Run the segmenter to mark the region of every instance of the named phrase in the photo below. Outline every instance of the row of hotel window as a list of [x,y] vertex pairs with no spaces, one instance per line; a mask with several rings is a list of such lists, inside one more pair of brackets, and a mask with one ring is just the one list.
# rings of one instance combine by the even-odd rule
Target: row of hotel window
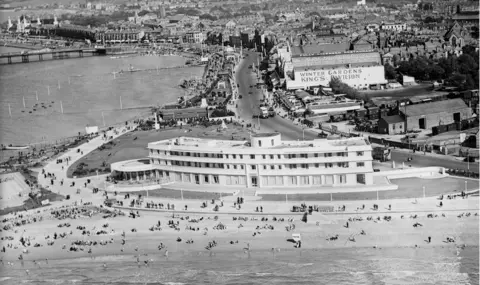
[[[209,168],[232,169],[239,169],[244,170],[245,165],[241,164],[234,164],[212,163],[181,161],[152,160],[152,164],[166,165],[181,166],[186,167]],[[329,163],[297,164],[273,165],[258,165],[259,169],[270,170],[283,169],[284,166],[287,169],[295,169],[300,168],[304,169],[315,168],[330,168],[337,167],[346,168],[350,167],[350,162],[339,162],[337,163]],[[356,162],[356,167],[364,167],[366,163],[362,162]],[[257,170],[257,165],[253,164],[247,166],[252,170]]]
[[[164,153],[164,155],[179,156],[195,157],[216,158],[237,159],[237,158],[241,159],[245,158],[243,154],[229,154],[207,153],[194,153],[186,152],[168,151],[164,151],[156,150],[157,154]],[[348,152],[337,152],[335,153],[316,153],[288,154],[284,154],[283,158],[292,159],[298,158],[321,157],[331,157],[335,156],[344,157],[348,157]],[[262,155],[257,155],[264,159],[275,159],[275,157],[282,159],[282,154],[272,155],[274,154],[264,154]],[[246,155],[245,156],[255,160],[258,156],[254,154]],[[357,151],[356,154],[358,156],[364,156],[364,151]],[[155,152],[152,148],[149,153],[154,154]]]
[[[305,176],[285,176],[287,181],[284,181],[284,176],[261,176],[262,186],[305,185],[324,185],[343,184],[347,183],[346,175],[341,174],[339,175],[329,175]],[[180,182],[200,184],[218,184],[220,183],[218,175],[210,175],[196,174],[173,172],[173,178],[176,182]],[[246,185],[246,176],[231,175],[227,175],[225,185]],[[168,176],[168,172],[164,173]]]

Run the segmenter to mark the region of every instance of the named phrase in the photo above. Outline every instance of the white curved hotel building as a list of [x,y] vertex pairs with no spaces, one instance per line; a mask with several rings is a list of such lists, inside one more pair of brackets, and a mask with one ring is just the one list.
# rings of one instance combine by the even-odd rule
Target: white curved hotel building
[[154,142],[148,144],[149,155],[148,159],[133,160],[114,163],[111,165],[112,176],[119,180],[149,180],[153,182],[169,181],[175,183],[186,183],[202,185],[215,185],[240,188],[299,187],[324,187],[366,185],[373,185],[372,147],[364,137],[334,140],[292,141],[282,141],[279,133],[264,133],[253,135],[249,141],[216,140],[182,137]]

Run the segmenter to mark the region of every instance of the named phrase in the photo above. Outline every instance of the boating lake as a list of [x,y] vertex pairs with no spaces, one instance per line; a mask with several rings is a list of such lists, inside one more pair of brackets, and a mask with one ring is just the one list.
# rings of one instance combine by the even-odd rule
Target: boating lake
[[[72,136],[85,131],[86,125],[103,127],[103,118],[107,126],[121,123],[150,113],[150,106],[161,105],[174,101],[185,92],[178,86],[183,80],[195,76],[202,76],[204,68],[198,67],[134,72],[112,75],[113,71],[128,70],[131,64],[134,69],[152,69],[184,65],[187,59],[177,56],[144,56],[126,57],[113,59],[109,56],[95,56],[78,59],[58,60],[8,65],[0,65],[0,79],[2,83],[0,87],[0,144],[24,144],[43,141],[53,141],[60,138]],[[0,52],[14,52],[20,49],[1,47]],[[122,103],[123,110],[120,110],[120,96]],[[25,97],[25,109],[22,103]]]

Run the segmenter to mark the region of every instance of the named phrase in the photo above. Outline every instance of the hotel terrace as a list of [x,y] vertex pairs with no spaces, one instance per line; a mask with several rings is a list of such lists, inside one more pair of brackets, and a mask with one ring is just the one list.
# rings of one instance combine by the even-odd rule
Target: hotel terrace
[[238,188],[263,188],[300,187],[311,188],[345,186],[354,187],[358,185],[368,186],[373,184],[372,153],[372,148],[368,141],[362,137],[336,140],[288,141],[282,141],[279,133],[263,133],[252,135],[249,141],[212,140],[187,137],[182,137],[154,142],[148,144],[149,158],[119,162],[111,164],[113,180],[121,184],[143,184],[150,185],[158,183],[222,186],[227,189]]

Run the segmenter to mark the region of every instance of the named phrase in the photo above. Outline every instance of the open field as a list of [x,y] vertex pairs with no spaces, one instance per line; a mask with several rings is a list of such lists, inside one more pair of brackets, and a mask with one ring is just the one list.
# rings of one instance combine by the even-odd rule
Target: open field
[[221,132],[217,131],[217,126],[213,126],[206,128],[202,126],[179,128],[155,131],[137,131],[125,134],[114,140],[111,144],[107,144],[105,149],[101,150],[97,149],[83,157],[68,168],[67,177],[73,177],[73,173],[79,164],[84,163],[88,165],[83,168],[87,170],[88,174],[82,176],[95,175],[98,168],[99,173],[110,173],[104,170],[112,163],[128,160],[143,158],[148,156],[147,147],[148,143],[180,136],[186,136],[215,139],[222,139],[231,140],[229,139],[242,140],[248,137],[248,132],[241,127],[233,124],[228,124],[227,129]]

